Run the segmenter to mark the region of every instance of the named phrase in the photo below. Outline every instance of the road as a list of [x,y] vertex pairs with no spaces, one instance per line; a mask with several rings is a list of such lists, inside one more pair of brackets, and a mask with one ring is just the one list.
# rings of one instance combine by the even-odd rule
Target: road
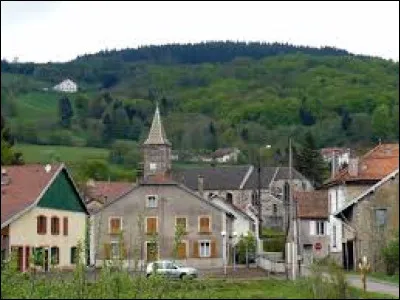
[[[378,281],[367,277],[367,291],[374,292],[389,294],[394,296],[399,297],[399,287],[394,284],[388,283],[382,281]],[[353,275],[346,275],[347,280],[349,283],[351,285],[362,289],[362,283],[360,277],[361,276]]]

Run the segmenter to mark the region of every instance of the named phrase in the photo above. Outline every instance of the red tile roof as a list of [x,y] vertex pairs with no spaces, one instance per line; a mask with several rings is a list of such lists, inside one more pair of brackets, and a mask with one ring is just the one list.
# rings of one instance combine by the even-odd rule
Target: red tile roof
[[88,196],[90,200],[95,199],[99,200],[100,197],[101,201],[105,196],[109,200],[114,199],[123,194],[127,192],[133,187],[133,183],[129,182],[117,182],[99,181],[95,181],[92,186],[88,186],[87,189]]
[[329,214],[328,207],[328,190],[320,190],[316,191],[303,192],[297,191],[293,193],[293,198],[297,203],[297,207],[298,209],[297,214],[299,218],[306,219],[315,219],[328,218]]
[[2,224],[34,203],[42,192],[50,182],[53,177],[62,166],[61,164],[55,164],[51,166],[51,170],[47,173],[43,165],[34,164],[32,165],[10,166],[2,166],[2,169],[5,169],[9,180],[8,184],[1,185],[1,222]]
[[358,172],[357,176],[351,176],[348,171],[348,167],[338,173],[334,178],[329,180],[326,184],[335,184],[343,182],[368,180],[377,181],[383,179],[387,175],[392,172],[399,167],[399,144],[380,144],[371,150],[362,157],[359,161],[358,168]]

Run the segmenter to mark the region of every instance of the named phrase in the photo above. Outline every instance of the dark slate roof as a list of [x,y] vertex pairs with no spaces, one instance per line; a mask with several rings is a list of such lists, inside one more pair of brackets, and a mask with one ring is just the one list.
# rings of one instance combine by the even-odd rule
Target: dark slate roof
[[[261,188],[268,188],[270,183],[273,178],[275,182],[276,181],[281,180],[289,180],[289,167],[261,167]],[[255,167],[252,173],[245,184],[244,189],[254,189],[258,187],[258,176],[257,167]],[[295,179],[305,181],[307,180],[303,175],[293,168],[292,169],[292,179]],[[277,172],[276,174],[275,176],[275,172]]]
[[174,172],[174,179],[181,183],[193,190],[197,190],[198,184],[198,177],[199,175],[203,176],[204,190],[215,190],[224,189],[226,190],[233,189],[231,190],[238,189],[250,167],[249,165],[244,165],[240,166],[221,166],[202,168],[198,168],[182,170],[178,170]]

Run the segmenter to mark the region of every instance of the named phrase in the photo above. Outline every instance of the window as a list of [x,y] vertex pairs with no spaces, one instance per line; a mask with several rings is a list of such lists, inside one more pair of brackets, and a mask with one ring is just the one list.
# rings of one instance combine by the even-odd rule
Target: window
[[256,196],[255,192],[252,192],[251,197],[251,205],[255,206],[256,204]]
[[210,223],[210,217],[208,216],[201,216],[203,217],[199,217],[199,232],[202,233],[210,233],[211,230],[209,229],[211,228]]
[[52,217],[51,220],[51,234],[54,235],[59,235],[60,229],[59,218],[57,217]]
[[149,234],[153,234],[157,233],[158,230],[157,229],[158,226],[157,221],[157,217],[147,217],[146,220],[146,233]]
[[332,232],[333,230],[332,236],[333,242],[332,244],[333,248],[336,248],[336,225],[333,225]]
[[210,241],[201,241],[200,243],[200,247],[199,249],[200,253],[200,257],[209,257],[211,256],[210,249]]
[[111,217],[109,223],[109,233],[112,234],[119,234],[122,229],[122,218],[120,217]]
[[376,209],[375,212],[375,221],[378,228],[382,228],[386,225],[387,219],[387,209]]
[[54,265],[58,265],[59,263],[59,248],[57,247],[52,247],[51,250],[51,264]]
[[232,193],[228,192],[226,195],[226,199],[229,204],[232,204],[233,202],[233,197]]
[[44,216],[38,216],[37,219],[37,233],[42,235],[46,234],[47,230],[47,218]]
[[33,257],[34,265],[37,266],[42,266],[44,262],[44,249],[41,247],[37,247],[39,248],[33,248]]
[[182,227],[185,232],[187,231],[187,221],[186,217],[176,217],[176,227],[178,226]]
[[277,204],[273,204],[273,214],[276,215],[278,211]]
[[156,208],[157,206],[157,197],[153,195],[149,195],[151,196],[147,196],[147,207],[150,208]]
[[149,167],[151,171],[155,171],[156,169],[156,163],[150,163]]
[[120,252],[119,242],[111,242],[111,256],[114,260],[115,259],[119,258]]
[[66,237],[68,234],[68,219],[69,218],[65,217],[63,219],[63,233]]
[[323,221],[317,221],[316,224],[316,235],[324,235],[325,233],[325,222]]
[[76,264],[77,258],[77,247],[71,247],[70,250],[70,263],[72,264]]

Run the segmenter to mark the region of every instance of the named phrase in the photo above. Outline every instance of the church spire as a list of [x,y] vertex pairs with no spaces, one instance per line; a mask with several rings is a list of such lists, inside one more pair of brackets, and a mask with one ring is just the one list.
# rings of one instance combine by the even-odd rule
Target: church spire
[[157,104],[156,108],[151,127],[149,133],[148,137],[144,143],[144,145],[171,145],[171,144],[166,137],[166,136],[161,120],[158,104]]

